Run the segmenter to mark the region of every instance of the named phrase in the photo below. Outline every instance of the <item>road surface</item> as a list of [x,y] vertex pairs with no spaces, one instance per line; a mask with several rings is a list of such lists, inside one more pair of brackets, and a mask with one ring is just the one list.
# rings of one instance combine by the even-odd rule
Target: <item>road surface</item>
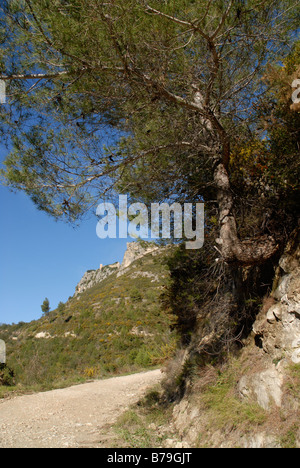
[[148,372],[96,381],[67,388],[29,395],[20,396],[12,399],[0,401],[0,448],[95,448],[110,447],[109,443],[112,441],[112,434],[111,427],[120,415],[131,405],[140,399],[148,388],[160,382],[162,375],[159,369]]

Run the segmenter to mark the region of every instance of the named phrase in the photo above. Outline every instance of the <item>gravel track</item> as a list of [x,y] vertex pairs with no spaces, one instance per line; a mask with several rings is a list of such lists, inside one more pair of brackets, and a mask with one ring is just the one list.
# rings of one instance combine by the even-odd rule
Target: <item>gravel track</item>
[[0,400],[0,448],[98,448],[109,447],[113,439],[111,427],[120,415],[131,405],[140,399],[148,388],[160,382],[162,375],[159,369],[153,371],[96,381],[67,388],[29,395],[21,396],[6,400]]

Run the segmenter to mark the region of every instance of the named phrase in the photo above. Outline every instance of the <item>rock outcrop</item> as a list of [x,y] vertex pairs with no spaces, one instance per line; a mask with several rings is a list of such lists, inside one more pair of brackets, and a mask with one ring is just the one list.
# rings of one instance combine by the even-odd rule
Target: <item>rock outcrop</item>
[[86,290],[91,288],[97,284],[103,281],[112,274],[119,270],[121,264],[117,262],[117,263],[111,265],[103,266],[102,264],[98,270],[90,270],[86,272],[81,280],[78,284],[76,288],[75,297]]
[[122,264],[120,266],[120,270],[118,276],[124,273],[125,270],[135,261],[150,253],[156,252],[159,248],[155,244],[142,241],[138,242],[127,243],[127,249],[124,256]]
[[140,241],[138,242],[127,243],[127,249],[124,256],[122,264],[118,262],[110,265],[104,266],[101,264],[99,270],[90,270],[86,272],[81,280],[76,287],[75,297],[99,283],[103,281],[111,275],[117,272],[118,277],[125,273],[128,267],[135,261],[139,259],[148,254],[158,250],[159,249],[155,244]]
[[274,291],[271,295],[273,303],[268,310],[262,309],[253,326],[254,339],[258,347],[263,351],[267,368],[250,376],[244,376],[238,385],[242,397],[254,397],[263,408],[268,410],[274,402],[278,407],[282,407],[282,387],[284,382],[285,370],[290,365],[300,363],[300,257],[299,234],[288,243],[285,254],[280,259]]
[[[245,448],[280,448],[290,444],[294,447],[300,448],[300,436],[299,419],[300,405],[299,382],[300,346],[300,256],[299,231],[291,238],[280,261],[276,273],[272,292],[265,302],[253,325],[252,331],[239,357],[235,362],[236,376],[236,382],[232,388],[232,394],[249,408],[253,405],[261,407],[266,421],[259,427],[249,425],[246,432],[244,427],[237,424],[234,430],[230,429],[227,434],[223,431],[217,429],[211,421],[209,414],[201,399],[201,395],[192,386],[181,402],[174,407],[173,420],[177,433],[192,446],[199,443],[199,436],[203,443],[211,447],[220,448],[230,448],[239,446]],[[200,387],[205,384],[205,376],[203,383],[200,379]]]

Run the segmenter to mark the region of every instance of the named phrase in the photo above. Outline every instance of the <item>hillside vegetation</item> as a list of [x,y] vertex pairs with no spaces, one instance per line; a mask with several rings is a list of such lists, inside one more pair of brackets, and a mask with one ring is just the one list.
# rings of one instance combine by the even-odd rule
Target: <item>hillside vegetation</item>
[[173,352],[176,345],[175,335],[170,330],[172,318],[162,311],[159,299],[163,289],[168,281],[168,270],[163,264],[164,255],[160,251],[160,255],[150,254],[136,261],[118,278],[116,272],[105,280],[79,295],[71,299],[64,305],[35,321],[8,326],[3,324],[0,328],[0,338],[7,343],[7,365],[15,374],[5,383],[13,385],[13,389],[47,389],[67,385],[74,382],[120,374],[136,372],[162,364]]

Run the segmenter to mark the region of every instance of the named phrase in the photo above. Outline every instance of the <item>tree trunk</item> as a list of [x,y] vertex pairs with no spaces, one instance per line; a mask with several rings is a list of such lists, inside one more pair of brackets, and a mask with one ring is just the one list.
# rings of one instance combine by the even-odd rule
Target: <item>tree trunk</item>
[[236,221],[233,212],[233,198],[231,190],[228,172],[223,162],[220,162],[217,167],[214,174],[214,180],[217,191],[217,196],[219,211],[220,237],[215,241],[219,244],[223,260],[227,263],[235,263],[246,266],[259,264],[263,263],[272,257],[280,247],[273,238],[269,236],[263,236],[249,240],[241,241],[238,237]]
[[241,241],[238,236],[236,220],[233,211],[234,204],[229,177],[228,170],[230,155],[230,142],[226,131],[216,116],[210,109],[205,106],[205,100],[202,94],[195,84],[192,88],[196,90],[194,100],[195,104],[207,114],[207,118],[200,117],[204,127],[212,136],[211,143],[212,149],[215,145],[215,153],[218,154],[215,135],[218,135],[222,150],[222,157],[215,170],[214,175],[214,181],[217,192],[217,197],[219,212],[220,238],[215,241],[219,244],[223,260],[227,263],[232,264],[236,264],[240,266],[255,265],[263,263],[272,257],[280,247],[273,238],[269,236],[263,236],[249,240]]

